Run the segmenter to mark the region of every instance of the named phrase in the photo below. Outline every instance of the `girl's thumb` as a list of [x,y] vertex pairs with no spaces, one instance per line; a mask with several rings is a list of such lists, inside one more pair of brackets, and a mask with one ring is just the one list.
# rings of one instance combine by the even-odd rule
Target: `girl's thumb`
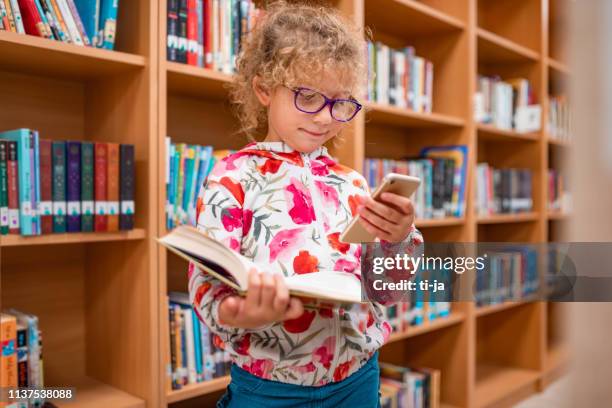
[[231,296],[224,299],[219,306],[219,317],[223,325],[224,322],[232,322],[237,315],[239,310],[239,298],[236,296]]

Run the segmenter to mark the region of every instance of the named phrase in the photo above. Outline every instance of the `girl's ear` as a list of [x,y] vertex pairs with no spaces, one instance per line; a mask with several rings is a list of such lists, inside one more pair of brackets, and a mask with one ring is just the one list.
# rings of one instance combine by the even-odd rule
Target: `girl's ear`
[[255,76],[252,81],[252,86],[255,93],[258,99],[263,106],[269,106],[271,97],[271,91],[262,86],[261,82],[261,78],[259,76]]

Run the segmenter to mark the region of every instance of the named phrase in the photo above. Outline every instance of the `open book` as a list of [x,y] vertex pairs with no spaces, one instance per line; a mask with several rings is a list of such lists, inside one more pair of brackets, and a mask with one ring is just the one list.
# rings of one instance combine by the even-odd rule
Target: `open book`
[[[176,228],[158,241],[170,250],[185,259],[192,262],[205,272],[237,290],[239,294],[244,295],[248,287],[248,273],[253,266],[258,270],[265,270],[265,266],[258,265],[219,242],[205,235],[193,227],[184,225]],[[361,303],[361,285],[358,278],[349,273],[333,271],[321,271],[311,273],[291,276],[284,279],[291,295],[301,296],[334,302]]]

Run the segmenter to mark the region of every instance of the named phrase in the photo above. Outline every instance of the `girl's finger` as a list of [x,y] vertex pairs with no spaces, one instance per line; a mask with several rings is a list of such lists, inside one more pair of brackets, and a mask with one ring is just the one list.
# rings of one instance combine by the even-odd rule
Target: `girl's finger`
[[404,214],[412,214],[414,211],[413,203],[409,198],[405,197],[395,194],[386,192],[381,195],[381,200],[388,204],[392,205],[399,211]]
[[246,302],[245,306],[251,310],[258,308],[260,304],[261,300],[261,278],[259,273],[255,271],[251,271],[249,274],[249,285],[246,298]]
[[240,308],[240,302],[243,301],[239,296],[229,296],[221,301],[218,312],[220,319],[220,323],[224,325],[234,325],[235,320],[238,315]]
[[260,306],[264,308],[272,308],[276,290],[276,282],[273,275],[269,273],[263,273],[261,276],[261,287],[262,285],[261,293]]
[[378,215],[368,208],[363,208],[360,212],[361,218],[364,218],[372,224],[376,226],[380,229],[387,232],[391,232],[395,225],[383,218]]
[[288,289],[285,284],[282,275],[276,275],[274,276],[276,283],[276,292],[273,303],[273,307],[276,312],[283,315],[286,310],[289,303],[289,293]]
[[394,208],[381,202],[379,202],[371,198],[368,198],[365,204],[365,206],[383,218],[389,221],[394,221],[399,219],[403,215]]
[[391,235],[377,227],[364,218],[360,216],[360,221],[366,230],[370,233],[381,239],[386,239],[384,240],[392,241],[392,239]]
[[301,316],[304,311],[302,302],[298,299],[294,297],[290,297],[289,305],[284,315],[282,320],[288,320],[295,319]]

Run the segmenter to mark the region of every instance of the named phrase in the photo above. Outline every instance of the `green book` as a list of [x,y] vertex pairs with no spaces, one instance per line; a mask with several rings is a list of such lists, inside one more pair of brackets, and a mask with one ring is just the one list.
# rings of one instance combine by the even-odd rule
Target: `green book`
[[9,230],[8,207],[8,179],[7,170],[8,148],[8,142],[5,140],[0,140],[0,234],[4,235],[8,234]]
[[52,141],[52,158],[53,186],[52,194],[53,202],[53,233],[66,233],[66,168],[66,145],[64,141]]
[[94,146],[92,142],[81,142],[81,212],[81,230],[84,232],[90,232],[94,231]]

